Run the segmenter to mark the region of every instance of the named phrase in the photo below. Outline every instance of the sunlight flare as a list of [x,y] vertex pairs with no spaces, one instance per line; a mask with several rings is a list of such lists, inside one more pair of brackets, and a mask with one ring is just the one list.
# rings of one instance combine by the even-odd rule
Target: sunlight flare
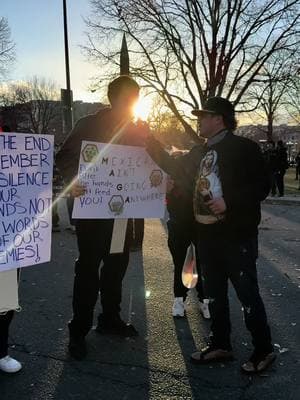
[[146,121],[149,116],[152,107],[152,103],[149,97],[141,97],[134,107],[134,115],[136,119],[140,119],[144,121]]

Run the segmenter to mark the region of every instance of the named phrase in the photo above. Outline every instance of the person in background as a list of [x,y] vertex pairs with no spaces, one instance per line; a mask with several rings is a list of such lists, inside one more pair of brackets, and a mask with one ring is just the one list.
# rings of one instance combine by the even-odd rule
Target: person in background
[[271,191],[271,195],[274,196],[276,195],[276,187],[277,187],[276,183],[277,163],[277,153],[274,141],[269,141],[266,146],[266,148],[263,154],[266,164],[269,178],[270,182]]
[[284,196],[284,178],[286,171],[287,170],[289,166],[288,161],[287,150],[283,144],[283,143],[282,139],[277,142],[276,155],[276,170],[275,175],[276,183],[278,190],[279,194],[279,198]]
[[299,151],[295,158],[296,166],[296,180],[299,180],[299,185],[298,190],[300,190],[300,151]]
[[[132,225],[129,220],[123,253],[110,254],[110,249],[114,219],[78,219],[76,223],[76,230],[79,252],[79,256],[75,264],[75,272],[73,296],[73,317],[69,324],[69,352],[72,357],[78,360],[83,359],[87,353],[85,338],[92,326],[94,309],[100,289],[102,312],[98,317],[96,331],[100,334],[115,334],[127,337],[139,335],[134,326],[123,321],[120,315],[120,307],[122,296],[122,282],[126,272],[129,261],[129,255],[132,236]],[[79,120],[58,153],[56,159],[57,165],[67,185],[72,182],[71,195],[77,197],[85,194],[85,189],[76,181],[81,149],[81,144],[83,140],[124,145],[141,146],[145,143],[145,135],[149,133],[134,124],[134,107],[139,97],[139,86],[130,76],[120,76],[111,82],[108,87],[108,98],[112,107],[101,110],[95,114],[87,116]],[[99,279],[99,270],[102,260],[104,264],[101,268]]]
[[52,232],[60,232],[59,219],[60,221],[58,210],[58,199],[61,192],[63,191],[64,185],[63,179],[55,163],[54,162],[53,177],[53,194],[52,215]]
[[[15,373],[21,370],[22,366],[20,362],[8,355],[8,343],[9,331],[10,325],[14,316],[14,311],[10,310],[4,314],[0,314],[0,371],[8,373]],[[0,128],[2,132],[11,132],[9,125],[4,125]],[[1,280],[1,275],[0,278]]]

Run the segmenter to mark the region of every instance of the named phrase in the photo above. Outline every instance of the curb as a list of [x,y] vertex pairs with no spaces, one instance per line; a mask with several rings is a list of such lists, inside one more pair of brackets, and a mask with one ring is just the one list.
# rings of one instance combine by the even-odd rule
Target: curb
[[277,198],[273,197],[269,197],[264,200],[262,204],[284,205],[300,206],[300,196],[290,197],[289,196],[285,197]]

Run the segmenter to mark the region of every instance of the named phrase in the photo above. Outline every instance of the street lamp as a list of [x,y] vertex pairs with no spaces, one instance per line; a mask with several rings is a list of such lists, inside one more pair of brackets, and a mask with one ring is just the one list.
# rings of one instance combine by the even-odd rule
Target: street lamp
[[69,55],[68,40],[67,17],[67,11],[66,0],[63,0],[63,11],[64,33],[64,37],[65,57],[66,79],[66,89],[61,89],[61,99],[63,111],[63,131],[65,136],[72,130],[73,124],[73,111],[72,106],[73,98],[71,89],[70,84],[70,78]]

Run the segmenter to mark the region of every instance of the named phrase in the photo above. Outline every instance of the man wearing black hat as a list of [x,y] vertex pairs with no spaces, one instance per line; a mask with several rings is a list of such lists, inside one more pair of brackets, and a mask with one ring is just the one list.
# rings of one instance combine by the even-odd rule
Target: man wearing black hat
[[[125,241],[124,252],[116,254],[110,254],[110,249],[114,219],[81,219],[76,222],[76,230],[79,252],[79,256],[75,264],[75,273],[73,297],[73,317],[69,324],[70,337],[69,348],[70,355],[74,358],[79,360],[84,358],[87,352],[85,338],[93,324],[93,313],[100,289],[102,308],[102,312],[99,316],[96,331],[101,334],[116,334],[127,337],[139,334],[133,325],[125,323],[120,316],[120,306],[122,294],[122,282],[126,272],[129,260],[129,251],[132,227],[129,220]],[[130,76],[120,76],[111,82],[108,87],[108,96],[111,106],[79,120],[63,145],[56,158],[57,165],[66,182],[71,185],[71,193],[74,198],[84,194],[85,189],[75,181],[78,169],[82,141],[87,140],[99,142],[126,145],[144,145],[144,135],[148,133],[132,122],[134,106],[139,96],[139,86]],[[99,270],[101,262],[104,263],[99,274]]]
[[228,291],[228,280],[230,279],[243,306],[246,326],[251,333],[254,350],[249,360],[242,365],[242,370],[247,373],[254,373],[264,371],[275,359],[264,305],[259,293],[256,269],[258,226],[261,216],[260,203],[269,193],[269,184],[265,165],[259,146],[250,140],[234,135],[236,124],[234,107],[228,100],[220,97],[209,98],[202,110],[194,110],[193,114],[197,116],[200,135],[207,140],[205,146],[196,146],[176,164],[151,137],[148,141],[148,150],[154,160],[174,178],[179,177],[186,182],[186,190],[193,191],[194,215],[197,224],[199,256],[203,273],[205,294],[210,300],[209,306],[212,322],[211,327],[212,335],[210,345],[201,351],[194,352],[191,357],[193,363],[202,364],[217,361],[227,361],[233,358],[230,336],[231,327],[229,314]]

